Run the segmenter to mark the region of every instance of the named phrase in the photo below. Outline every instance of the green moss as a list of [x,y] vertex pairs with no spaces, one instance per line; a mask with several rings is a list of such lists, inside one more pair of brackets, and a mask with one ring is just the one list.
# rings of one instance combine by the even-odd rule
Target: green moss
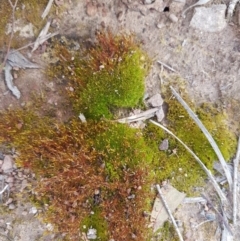
[[91,228],[96,229],[97,231],[97,239],[94,240],[105,241],[109,240],[108,237],[108,228],[107,223],[100,209],[95,207],[91,213],[92,214],[87,215],[83,220],[80,228],[82,231],[83,232],[87,233],[87,231]]
[[178,235],[177,234],[173,225],[174,224],[172,224],[167,221],[168,222],[165,222],[163,226],[158,232],[161,233],[160,238],[157,239],[160,241],[178,241],[179,239]]
[[[113,118],[113,113],[116,108],[127,108],[136,106],[142,100],[144,93],[144,79],[149,67],[150,61],[146,54],[141,49],[137,42],[133,40],[132,36],[114,36],[109,32],[98,35],[96,45],[91,49],[74,56],[74,60],[71,60],[70,53],[65,46],[60,45],[56,46],[56,51],[59,55],[61,61],[61,55],[65,59],[64,63],[60,61],[48,72],[53,74],[61,72],[69,81],[69,85],[73,90],[69,91],[69,95],[73,102],[74,109],[78,113],[84,113],[87,118],[98,119],[104,118],[109,119]],[[70,66],[71,71],[68,70]]]
[[95,136],[95,148],[102,153],[105,162],[107,174],[110,180],[118,180],[123,176],[123,172],[127,170],[131,170],[133,171],[139,167],[143,169],[147,167],[151,163],[153,155],[152,151],[146,144],[144,140],[140,131],[129,127],[123,124],[117,124],[107,123],[109,125],[105,131]]

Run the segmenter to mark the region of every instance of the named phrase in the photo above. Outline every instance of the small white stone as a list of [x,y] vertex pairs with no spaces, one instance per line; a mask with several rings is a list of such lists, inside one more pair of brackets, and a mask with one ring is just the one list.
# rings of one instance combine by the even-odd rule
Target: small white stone
[[6,172],[11,172],[13,168],[13,160],[12,156],[8,155],[7,154],[4,158],[4,159],[1,169],[4,171],[2,172],[8,173]]
[[32,207],[29,212],[29,214],[36,214],[38,211],[36,207]]
[[155,107],[162,106],[163,102],[164,102],[160,94],[158,93],[154,95],[148,100],[148,103],[153,107]]
[[97,237],[97,230],[93,228],[89,228],[91,229],[88,229],[87,234],[87,238],[90,239],[96,239]]

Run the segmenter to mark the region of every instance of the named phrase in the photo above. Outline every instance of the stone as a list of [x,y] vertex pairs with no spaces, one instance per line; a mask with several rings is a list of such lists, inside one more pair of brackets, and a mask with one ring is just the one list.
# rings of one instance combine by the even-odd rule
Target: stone
[[12,203],[7,207],[11,210],[12,210],[16,208],[16,206]]
[[29,214],[31,214],[35,215],[38,211],[36,207],[32,207],[31,209],[30,207]]
[[94,4],[90,2],[91,3],[88,3],[86,7],[86,11],[87,15],[91,17],[92,16],[96,15],[97,13],[97,6]]
[[176,17],[177,16],[171,13],[168,17],[170,21],[174,23],[178,22],[178,18]]
[[169,142],[168,139],[164,139],[160,144],[159,146],[159,150],[162,151],[168,150],[169,146]]
[[118,21],[121,21],[119,22],[123,21],[124,17],[124,15],[123,11],[121,11],[117,13],[117,17]]
[[8,155],[7,154],[4,158],[4,160],[1,168],[3,171],[3,172],[7,173],[12,171],[13,167],[13,160],[12,156]]
[[225,17],[226,8],[227,8],[225,4],[221,4],[217,5],[212,5],[212,6],[208,8],[204,7],[200,7],[196,8],[192,19],[190,23],[190,26],[199,30],[207,32],[219,32],[223,30],[227,25],[227,23]]
[[97,230],[93,228],[89,228],[91,229],[88,229],[87,234],[87,238],[89,239],[93,239],[91,240],[97,239]]
[[216,216],[215,213],[214,213],[210,211],[208,212],[206,212],[205,216],[207,220],[212,221],[216,220]]
[[13,176],[9,176],[6,178],[6,182],[9,183],[13,183],[14,181],[14,177]]
[[152,107],[155,107],[162,106],[163,102],[164,102],[160,94],[158,93],[154,95],[147,101]]
[[155,114],[157,118],[157,121],[160,122],[164,119],[165,115],[163,108],[161,108],[163,107],[159,108],[159,110],[157,110]]

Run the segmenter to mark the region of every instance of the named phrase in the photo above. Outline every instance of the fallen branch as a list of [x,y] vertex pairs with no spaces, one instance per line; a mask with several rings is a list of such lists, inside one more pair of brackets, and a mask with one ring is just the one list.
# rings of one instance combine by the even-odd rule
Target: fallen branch
[[179,230],[175,220],[169,208],[167,203],[166,202],[161,190],[160,186],[157,183],[156,187],[159,194],[166,210],[168,214],[171,219],[175,229],[178,235],[180,241],[184,241],[182,236],[180,230]]
[[237,211],[238,203],[237,194],[238,178],[238,169],[240,158],[240,138],[239,136],[237,151],[236,156],[233,162],[234,167],[233,170],[233,225],[236,225],[237,217]]
[[54,0],[49,0],[49,1],[44,11],[41,16],[43,20],[44,18],[45,20],[45,18],[48,14],[50,10]]
[[187,150],[194,158],[202,168],[205,172],[211,181],[212,184],[219,196],[222,202],[224,203],[228,200],[227,199],[225,195],[222,191],[218,184],[211,173],[204,164],[194,152],[181,140],[169,130],[167,128],[160,124],[152,120],[150,120],[150,122],[156,125],[164,130],[171,135],[183,145]]
[[232,177],[227,165],[227,164],[219,148],[211,135],[194,112],[193,112],[187,104],[175,90],[171,85],[170,87],[171,89],[173,94],[180,103],[185,109],[201,130],[205,136],[208,140],[213,149],[218,157],[224,171],[227,179],[228,181],[230,192],[232,189]]
[[159,64],[170,70],[174,72],[178,72],[176,70],[164,63],[160,61],[157,61]]

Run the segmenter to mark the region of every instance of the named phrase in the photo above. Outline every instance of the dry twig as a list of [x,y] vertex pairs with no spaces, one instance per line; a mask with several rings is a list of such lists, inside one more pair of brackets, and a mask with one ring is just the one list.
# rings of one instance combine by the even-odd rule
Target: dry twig
[[164,63],[160,61],[157,61],[159,64],[172,71],[173,72],[178,72],[176,70]]
[[208,140],[213,149],[218,157],[226,176],[229,185],[229,189],[232,190],[232,177],[226,162],[220,150],[215,141],[211,135],[194,112],[193,112],[187,104],[175,90],[171,85],[170,87],[171,89],[173,94],[180,103],[185,109],[188,113],[189,115],[195,122],[201,130],[205,136]]
[[45,20],[45,18],[48,14],[50,10],[54,0],[49,0],[49,1],[44,11],[41,16],[43,20],[44,18]]
[[199,164],[205,172],[211,181],[211,182],[213,185],[213,186],[217,192],[222,202],[224,203],[228,200],[227,199],[225,195],[222,191],[218,184],[211,173],[199,158],[186,144],[175,135],[172,132],[162,125],[152,120],[150,120],[150,122],[158,126],[164,130],[171,135],[183,145],[187,150],[195,159]]
[[175,229],[178,235],[180,241],[184,241],[182,236],[180,230],[179,230],[175,220],[171,212],[165,199],[162,193],[160,186],[157,183],[156,187],[159,194],[166,210],[168,214],[171,219]]
[[8,0],[9,3],[12,8],[12,26],[10,38],[8,44],[7,51],[5,56],[3,62],[0,67],[0,73],[2,73],[2,71],[5,65],[8,58],[8,56],[10,49],[12,41],[14,35],[15,21],[15,11],[18,1],[18,0],[15,1],[15,4],[12,3],[11,0]]
[[159,107],[155,107],[157,108],[153,108],[138,114],[130,116],[125,118],[120,119],[116,120],[120,123],[129,123],[148,119],[154,116],[155,114],[159,109]]

